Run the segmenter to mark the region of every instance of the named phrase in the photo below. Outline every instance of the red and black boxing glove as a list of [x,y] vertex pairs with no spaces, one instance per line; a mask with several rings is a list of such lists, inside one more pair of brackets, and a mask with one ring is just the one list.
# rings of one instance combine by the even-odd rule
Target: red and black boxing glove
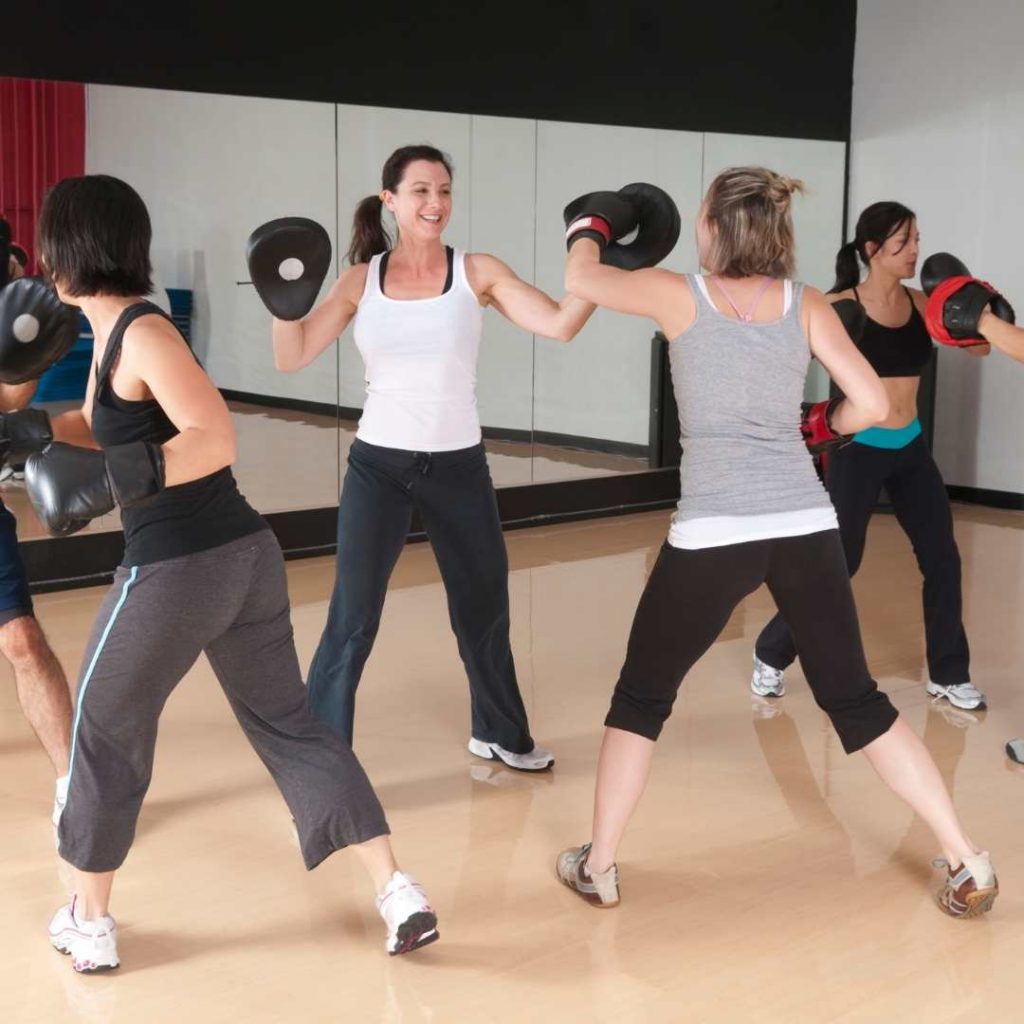
[[601,246],[601,262],[628,271],[655,266],[668,256],[678,240],[681,224],[678,208],[666,192],[654,185],[640,182],[627,185],[616,192],[595,192],[580,197],[566,206],[563,215],[567,230],[566,235],[568,248],[581,238],[591,238]]
[[629,234],[637,225],[637,214],[632,204],[612,191],[601,191],[586,194],[576,199],[566,207],[563,214],[566,227],[567,249],[582,238],[591,238],[603,249],[618,238]]
[[802,412],[800,426],[802,436],[811,454],[819,454],[846,445],[852,440],[852,436],[841,434],[834,430],[831,423],[833,412],[843,399],[834,398],[814,403],[804,403],[800,406]]
[[996,316],[1011,324],[1015,322],[1014,309],[993,286],[972,276],[963,262],[948,253],[937,253],[927,259],[921,269],[921,280],[923,289],[929,297],[926,309],[925,322],[930,335],[940,343],[956,347],[969,347],[987,343],[980,331],[980,318],[988,308]]

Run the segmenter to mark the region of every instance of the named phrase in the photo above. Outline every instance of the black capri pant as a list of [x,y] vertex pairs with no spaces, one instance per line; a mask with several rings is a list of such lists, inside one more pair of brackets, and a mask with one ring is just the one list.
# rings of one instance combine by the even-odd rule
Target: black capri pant
[[626,657],[604,724],[656,740],[669,714],[684,676],[718,637],[738,603],[765,582],[791,628],[805,673],[817,705],[828,715],[847,753],[860,749],[889,730],[898,713],[868,673],[843,549],[836,529],[804,535],[693,550],[663,546],[636,611]]

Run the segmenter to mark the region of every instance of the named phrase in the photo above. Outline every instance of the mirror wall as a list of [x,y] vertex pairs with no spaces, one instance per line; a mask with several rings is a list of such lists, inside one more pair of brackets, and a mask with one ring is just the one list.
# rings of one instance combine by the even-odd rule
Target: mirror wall
[[[174,305],[190,327],[193,348],[229,401],[239,433],[238,477],[244,494],[266,513],[334,506],[365,392],[363,365],[348,332],[314,364],[297,374],[282,375],[273,368],[269,317],[248,281],[243,249],[250,230],[268,219],[291,214],[309,216],[327,227],[335,249],[334,279],[349,238],[352,212],[359,199],[378,191],[382,161],[398,145],[425,140],[450,153],[454,166],[454,211],[445,239],[457,248],[495,253],[524,278],[560,298],[564,260],[562,207],[579,193],[645,179],[666,188],[679,205],[684,231],[666,266],[679,271],[697,270],[692,226],[704,190],[719,169],[756,162],[805,180],[808,192],[794,203],[800,277],[827,288],[842,230],[845,144],[833,142],[610,126],[96,85],[87,91],[86,170],[122,176],[140,191],[152,214],[158,301]],[[478,400],[492,474],[497,488],[645,471],[650,467],[653,324],[601,310],[570,345],[530,335],[487,310],[478,373]],[[6,481],[2,497],[18,514],[22,539],[43,536],[17,482]],[[827,391],[823,374],[813,372],[808,391],[816,398]],[[93,532],[119,528],[116,515],[91,524]]]

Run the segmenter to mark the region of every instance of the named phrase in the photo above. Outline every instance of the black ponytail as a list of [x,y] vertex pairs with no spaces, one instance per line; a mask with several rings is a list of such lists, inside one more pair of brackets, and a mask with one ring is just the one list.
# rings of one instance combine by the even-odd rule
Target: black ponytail
[[[383,201],[379,194],[363,199],[357,206],[354,217],[351,241],[346,257],[351,265],[366,262],[376,254],[388,251],[392,246],[392,241],[382,223]],[[395,191],[403,178],[406,168],[412,161],[421,160],[442,164],[451,178],[453,174],[451,159],[440,150],[430,145],[422,144],[401,147],[392,153],[385,162],[382,172],[382,190]]]
[[854,239],[841,247],[836,258],[836,280],[829,292],[836,293],[856,286],[860,280],[860,269],[858,258],[867,267],[870,259],[866,248],[869,242],[879,247],[900,230],[903,226],[916,219],[915,213],[903,204],[893,201],[883,201],[872,204],[861,213],[857,222]]
[[364,198],[358,205],[354,214],[351,242],[346,257],[351,265],[367,262],[375,255],[387,251],[391,246],[391,240],[384,227],[382,220],[383,202],[378,194]]
[[835,268],[835,282],[831,288],[829,293],[837,293],[856,286],[860,279],[860,270],[856,242],[850,241],[843,245],[837,253]]

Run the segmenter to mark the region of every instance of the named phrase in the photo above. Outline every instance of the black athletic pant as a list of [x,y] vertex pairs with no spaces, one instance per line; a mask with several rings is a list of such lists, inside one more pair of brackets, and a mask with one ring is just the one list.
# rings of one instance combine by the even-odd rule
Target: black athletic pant
[[829,716],[847,753],[858,750],[889,730],[898,713],[868,673],[849,580],[838,532],[829,530],[796,537],[772,539],[694,550],[663,546],[641,598],[632,627],[625,661],[604,724],[657,740],[685,675],[716,639],[739,602],[764,582],[793,628],[805,672],[815,700]]
[[413,509],[417,510],[438,562],[448,599],[450,621],[469,680],[472,736],[522,754],[534,747],[517,681],[509,639],[508,560],[483,444],[450,452],[424,453],[370,445],[357,439],[351,447],[340,502],[338,524],[337,573],[326,626],[310,668],[308,684],[311,709],[351,743],[356,690],[379,627],[389,579],[409,533]]
[[[923,578],[923,603],[927,658],[930,680],[945,687],[970,681],[968,643],[962,620],[961,562],[953,531],[952,515],[944,482],[922,436],[900,449],[884,449],[853,443],[829,455],[826,484],[836,510],[850,576],[856,573],[861,563],[868,524],[883,485],[888,492],[899,524],[910,538]],[[782,671],[797,657],[797,646],[781,609],[759,635],[756,645],[757,658]]]

